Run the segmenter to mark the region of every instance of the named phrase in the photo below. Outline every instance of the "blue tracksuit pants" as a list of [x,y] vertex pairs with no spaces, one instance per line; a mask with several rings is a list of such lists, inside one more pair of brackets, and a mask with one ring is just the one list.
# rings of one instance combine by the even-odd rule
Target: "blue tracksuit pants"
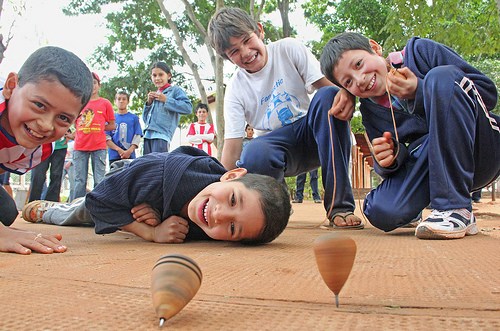
[[[328,112],[338,91],[337,87],[323,87],[317,91],[311,102],[307,115],[291,124],[275,130],[263,136],[254,139],[245,146],[237,166],[246,168],[250,172],[268,175],[282,181],[283,177],[291,177],[322,166],[322,179],[325,192],[324,201],[325,210],[329,210],[332,203],[333,192],[335,188],[332,215],[344,211],[353,211],[355,207],[354,200],[348,174],[348,169],[351,144],[349,126],[347,122],[332,118],[328,119]],[[332,127],[332,133],[333,147],[330,142],[329,119]],[[332,166],[332,158],[335,165],[335,173]]]
[[471,209],[471,200],[470,193],[491,183],[500,174],[500,117],[486,110],[471,81],[464,77],[464,73],[456,66],[441,66],[430,70],[423,81],[425,115],[428,127],[428,134],[421,137],[410,145],[407,158],[399,170],[388,177],[365,198],[364,213],[374,226],[385,231],[390,231],[410,222],[430,203],[431,208],[439,210],[466,208]]

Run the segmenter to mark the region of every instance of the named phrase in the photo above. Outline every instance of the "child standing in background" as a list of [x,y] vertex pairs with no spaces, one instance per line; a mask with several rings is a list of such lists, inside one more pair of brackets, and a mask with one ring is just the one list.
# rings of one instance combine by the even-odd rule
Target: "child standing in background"
[[245,136],[243,139],[242,148],[244,148],[254,137],[254,131],[253,127],[249,124],[246,124],[245,129]]
[[143,118],[145,125],[143,154],[145,155],[154,152],[168,152],[171,140],[180,120],[180,115],[185,114],[189,114],[192,110],[192,104],[184,91],[178,86],[171,85],[172,79],[172,75],[170,69],[166,63],[162,62],[157,62],[153,64],[151,71],[151,77],[152,81],[157,88],[157,91],[148,92],[148,97],[143,110]]
[[75,176],[74,198],[82,197],[86,195],[88,172],[88,165],[89,157],[91,158],[94,183],[94,187],[103,180],[106,169],[106,151],[107,147],[105,131],[110,131],[116,128],[113,108],[110,101],[99,96],[100,82],[99,76],[94,72],[92,73],[94,85],[91,99],[81,112],[76,124],[75,140],[73,156],[73,160]]
[[198,122],[190,124],[189,130],[187,136],[189,141],[193,147],[196,147],[204,151],[211,156],[213,156],[212,151],[212,143],[215,137],[215,133],[214,126],[206,121],[208,116],[208,106],[203,103],[199,103],[196,107],[196,115],[198,119]]
[[129,95],[126,91],[118,91],[115,97],[115,101],[118,111],[115,115],[116,123],[116,129],[110,132],[107,132],[107,144],[110,164],[121,159],[135,159],[136,157],[135,151],[139,146],[142,135],[142,129],[137,115],[133,114],[128,111]]

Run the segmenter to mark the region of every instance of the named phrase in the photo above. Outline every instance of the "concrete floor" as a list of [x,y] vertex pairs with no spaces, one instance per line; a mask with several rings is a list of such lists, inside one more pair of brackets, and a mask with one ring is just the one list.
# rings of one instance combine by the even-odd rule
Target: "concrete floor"
[[285,232],[271,244],[258,247],[248,247],[226,242],[196,242],[180,244],[157,244],[146,242],[129,234],[96,235],[91,228],[60,227],[28,223],[19,218],[13,226],[37,232],[61,233],[68,252],[61,254],[24,256],[7,253],[0,253],[0,330],[158,330],[158,320],[153,309],[150,288],[152,267],[161,255],[176,253],[187,255],[198,263],[203,273],[203,281],[197,294],[186,307],[166,323],[164,330],[446,330],[500,330],[500,204],[483,199],[476,212],[481,230],[478,235],[450,241],[430,241],[416,239],[413,229],[399,229],[387,235],[368,224],[364,230],[342,230],[340,234],[352,237],[357,245],[357,256],[351,273],[340,294],[340,308],[335,307],[333,296],[318,272],[312,248],[313,241],[319,236],[331,232],[320,227],[324,219],[323,205],[310,202],[293,205],[294,213]]

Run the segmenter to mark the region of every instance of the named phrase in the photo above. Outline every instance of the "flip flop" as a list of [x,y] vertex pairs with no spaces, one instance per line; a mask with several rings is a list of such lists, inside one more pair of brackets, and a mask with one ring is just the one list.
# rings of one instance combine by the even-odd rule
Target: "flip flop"
[[346,229],[344,230],[351,229],[363,229],[365,225],[364,224],[362,220],[360,219],[361,222],[357,225],[352,225],[338,226],[334,223],[335,218],[339,217],[346,221],[348,217],[352,215],[357,218],[359,218],[352,212],[339,212],[333,216],[329,223],[329,226],[334,229],[339,229],[341,230]]

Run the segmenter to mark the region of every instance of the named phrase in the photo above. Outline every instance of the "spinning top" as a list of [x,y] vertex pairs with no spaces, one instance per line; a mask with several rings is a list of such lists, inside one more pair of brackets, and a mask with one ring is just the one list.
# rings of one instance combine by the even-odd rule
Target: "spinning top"
[[318,268],[321,275],[324,281],[329,288],[335,295],[336,306],[339,307],[339,302],[338,295],[349,275],[353,265],[356,253],[356,245],[353,239],[333,233],[331,234],[326,234],[319,237],[314,241],[314,251]]
[[152,270],[152,283],[151,287],[153,303],[157,315],[160,319],[159,326],[162,327],[165,321],[171,318],[184,308],[184,307],[194,296],[197,292],[201,284],[202,278],[202,273],[196,262],[186,256],[178,254],[164,255],[158,260]]

